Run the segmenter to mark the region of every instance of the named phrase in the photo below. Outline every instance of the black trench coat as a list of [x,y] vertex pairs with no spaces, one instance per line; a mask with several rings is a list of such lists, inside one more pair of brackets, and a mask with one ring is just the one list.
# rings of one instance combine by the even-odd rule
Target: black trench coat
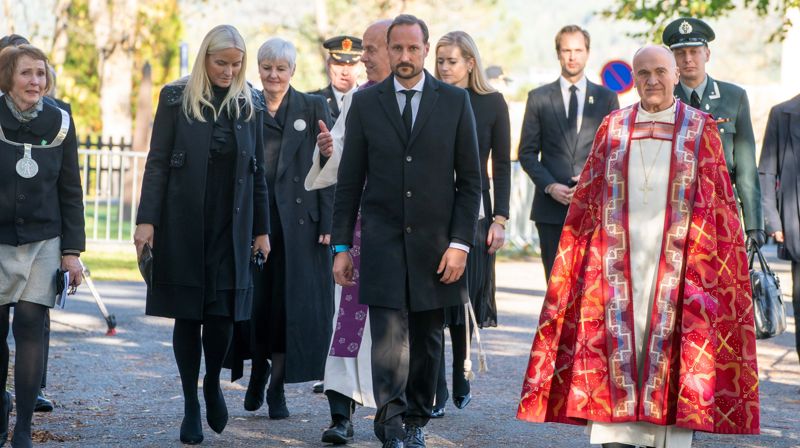
[[[293,383],[322,379],[330,341],[334,302],[333,293],[332,258],[329,247],[318,243],[319,234],[331,234],[333,198],[333,187],[314,191],[306,191],[303,182],[312,164],[312,158],[319,130],[318,121],[322,120],[331,128],[330,114],[323,98],[299,92],[289,87],[285,120],[280,146],[273,191],[280,222],[280,229],[285,247],[285,263],[282,276],[286,315],[286,383]],[[265,316],[256,315],[255,304],[253,319],[255,331],[254,344],[264,343],[261,333],[267,333]],[[266,300],[266,291],[261,291],[259,285],[263,282],[256,282],[254,301]],[[272,216],[272,227],[277,226],[276,217]]]
[[[203,235],[205,183],[210,142],[213,123],[187,119],[180,108],[184,85],[175,82],[162,88],[154,122],[150,150],[146,163],[136,224],[148,223],[155,225],[153,269],[153,280],[147,292],[146,314],[170,318],[203,319],[204,303],[204,254]],[[250,267],[251,243],[254,236],[269,233],[269,223],[266,182],[264,174],[261,125],[266,107],[260,92],[252,90],[255,114],[251,120],[245,122],[246,114],[233,122],[238,152],[232,213],[236,298],[234,319],[238,321],[249,319],[252,299],[252,279]]]

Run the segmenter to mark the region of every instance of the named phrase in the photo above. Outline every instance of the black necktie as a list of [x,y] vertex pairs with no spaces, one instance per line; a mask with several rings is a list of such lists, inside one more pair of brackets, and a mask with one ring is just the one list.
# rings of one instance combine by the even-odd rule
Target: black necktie
[[402,118],[408,135],[410,136],[413,122],[412,117],[412,107],[411,102],[413,97],[416,92],[415,90],[400,90],[401,93],[405,94],[406,98],[405,105],[402,114]]
[[573,84],[569,89],[571,93],[570,94],[567,120],[568,124],[568,130],[573,134],[577,134],[577,117],[578,101],[576,92],[578,88]]
[[701,107],[700,98],[695,90],[692,90],[692,92],[690,98],[690,105],[695,108],[698,109]]

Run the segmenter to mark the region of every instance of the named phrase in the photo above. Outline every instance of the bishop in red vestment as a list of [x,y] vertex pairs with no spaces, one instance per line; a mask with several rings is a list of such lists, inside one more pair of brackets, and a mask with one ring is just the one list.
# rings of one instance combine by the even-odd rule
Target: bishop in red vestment
[[[715,119],[672,98],[672,90],[678,79],[673,56],[663,47],[649,46],[639,50],[634,58],[634,75],[641,102],[608,114],[599,128],[568,213],[532,348],[517,414],[521,420],[590,425],[591,442],[655,446],[688,446],[679,436],[687,434],[691,446],[691,430],[732,434],[759,434],[758,378],[750,283],[744,241]],[[641,432],[647,433],[647,442],[641,442]],[[645,233],[639,227],[651,225]]]

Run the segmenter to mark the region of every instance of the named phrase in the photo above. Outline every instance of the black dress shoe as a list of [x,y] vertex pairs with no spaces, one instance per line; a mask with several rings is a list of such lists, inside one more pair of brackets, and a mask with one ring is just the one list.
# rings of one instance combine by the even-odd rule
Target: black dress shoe
[[354,433],[352,424],[350,420],[345,418],[339,418],[334,421],[328,429],[323,432],[321,441],[325,443],[330,443],[336,445],[345,444],[353,440]]
[[45,397],[43,391],[40,389],[34,408],[34,412],[52,412],[54,408],[53,402]]
[[312,390],[315,393],[323,393],[324,391],[324,382],[320,382],[313,383]]
[[424,432],[422,427],[414,425],[406,425],[406,435],[404,441],[404,448],[425,448],[426,446],[425,437]]
[[12,398],[10,392],[4,391],[5,397],[3,409],[0,409],[0,447],[4,446],[8,438],[9,428],[9,415],[13,408]]
[[472,398],[470,393],[469,391],[466,395],[462,396],[455,396],[453,397],[453,401],[455,405],[458,409],[463,409],[470,403]]
[[397,438],[393,438],[387,440],[383,442],[382,448],[405,448],[406,446],[403,441]]
[[268,388],[266,396],[266,400],[268,405],[268,414],[270,419],[284,419],[289,418],[290,414],[286,405],[285,394],[284,390],[270,391]]
[[203,392],[206,405],[206,419],[210,428],[218,434],[223,432],[227,424],[229,416],[225,400],[218,381],[214,384],[208,385],[204,377]]
[[443,418],[445,415],[445,407],[443,406],[438,408],[436,407],[432,408],[431,414],[431,418]]

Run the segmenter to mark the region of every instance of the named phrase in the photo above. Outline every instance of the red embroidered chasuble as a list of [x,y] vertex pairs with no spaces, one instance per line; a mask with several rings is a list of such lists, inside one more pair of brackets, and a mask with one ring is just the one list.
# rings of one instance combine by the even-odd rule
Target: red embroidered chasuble
[[[600,126],[570,206],[530,354],[517,417],[527,421],[585,424],[587,420],[602,422],[648,422],[716,433],[759,434],[759,408],[756,348],[747,260],[741,226],[716,124],[709,115],[678,102],[676,109],[663,237],[647,340],[647,358],[637,361],[629,255],[628,223],[628,160],[638,105],[612,112]],[[635,367],[644,362],[642,379]]]

